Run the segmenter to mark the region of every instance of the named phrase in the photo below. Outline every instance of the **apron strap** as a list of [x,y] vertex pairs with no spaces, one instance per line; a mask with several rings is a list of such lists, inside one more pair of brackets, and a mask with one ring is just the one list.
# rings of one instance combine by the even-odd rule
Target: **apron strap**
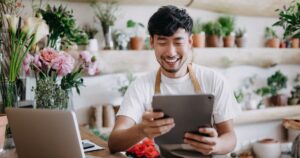
[[[198,81],[194,72],[192,68],[192,64],[188,64],[188,72],[191,80],[194,87],[195,92],[199,94],[200,94],[202,90],[201,91],[201,87],[199,81]],[[160,83],[161,85],[161,67],[157,72],[156,76],[155,85],[155,94],[160,94],[161,92]]]

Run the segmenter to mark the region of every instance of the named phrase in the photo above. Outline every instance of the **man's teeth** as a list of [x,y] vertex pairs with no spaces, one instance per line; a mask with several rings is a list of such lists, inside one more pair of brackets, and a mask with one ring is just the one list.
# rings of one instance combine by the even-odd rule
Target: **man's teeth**
[[177,61],[177,59],[175,58],[173,59],[165,59],[166,62],[173,63]]

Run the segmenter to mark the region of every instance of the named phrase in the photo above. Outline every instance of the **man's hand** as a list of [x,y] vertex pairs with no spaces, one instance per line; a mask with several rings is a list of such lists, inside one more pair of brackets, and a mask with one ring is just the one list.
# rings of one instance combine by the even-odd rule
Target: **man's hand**
[[194,149],[200,152],[205,155],[210,155],[214,153],[217,153],[219,144],[219,140],[217,131],[213,128],[200,128],[197,130],[201,133],[209,135],[209,137],[198,135],[200,134],[185,133],[184,138],[184,143],[191,145]]
[[142,118],[142,122],[139,124],[141,133],[146,137],[150,138],[151,139],[164,134],[168,132],[175,126],[174,120],[175,119],[171,118],[162,119],[164,115],[164,113],[162,112],[156,112],[148,111],[144,113]]

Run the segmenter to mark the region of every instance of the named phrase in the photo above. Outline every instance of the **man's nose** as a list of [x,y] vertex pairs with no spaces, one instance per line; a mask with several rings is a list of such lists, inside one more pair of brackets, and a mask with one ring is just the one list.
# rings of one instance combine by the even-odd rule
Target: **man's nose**
[[167,46],[166,51],[166,55],[171,56],[176,55],[176,46],[175,48],[174,44],[171,43]]

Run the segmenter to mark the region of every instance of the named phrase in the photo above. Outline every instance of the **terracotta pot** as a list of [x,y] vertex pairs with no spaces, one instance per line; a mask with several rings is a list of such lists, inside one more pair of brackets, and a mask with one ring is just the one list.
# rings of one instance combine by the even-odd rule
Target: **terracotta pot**
[[0,114],[0,149],[3,149],[5,140],[5,136],[6,128],[8,122],[7,117],[5,114]]
[[273,96],[269,98],[270,104],[274,106],[282,106],[287,105],[287,97],[284,95],[275,95],[277,96]]
[[221,45],[221,40],[220,36],[214,35],[209,35],[207,36],[206,37],[206,46],[209,47],[220,47]]
[[246,45],[246,38],[242,37],[239,37],[235,39],[236,46],[239,48],[245,47]]
[[131,37],[130,40],[130,48],[133,50],[142,50],[144,43],[144,41],[142,37]]
[[235,37],[233,36],[227,36],[223,38],[223,41],[224,47],[234,47],[235,41]]
[[279,48],[280,44],[280,39],[276,38],[271,38],[273,39],[268,39],[266,43],[267,48],[268,47],[275,48]]
[[280,43],[280,48],[286,48],[287,46],[286,45],[286,41],[282,40]]
[[299,38],[294,38],[290,41],[292,41],[292,48],[299,48]]
[[204,48],[205,46],[205,34],[201,33],[203,34],[199,33],[201,34],[193,34],[192,39],[193,37],[193,47],[200,48]]

